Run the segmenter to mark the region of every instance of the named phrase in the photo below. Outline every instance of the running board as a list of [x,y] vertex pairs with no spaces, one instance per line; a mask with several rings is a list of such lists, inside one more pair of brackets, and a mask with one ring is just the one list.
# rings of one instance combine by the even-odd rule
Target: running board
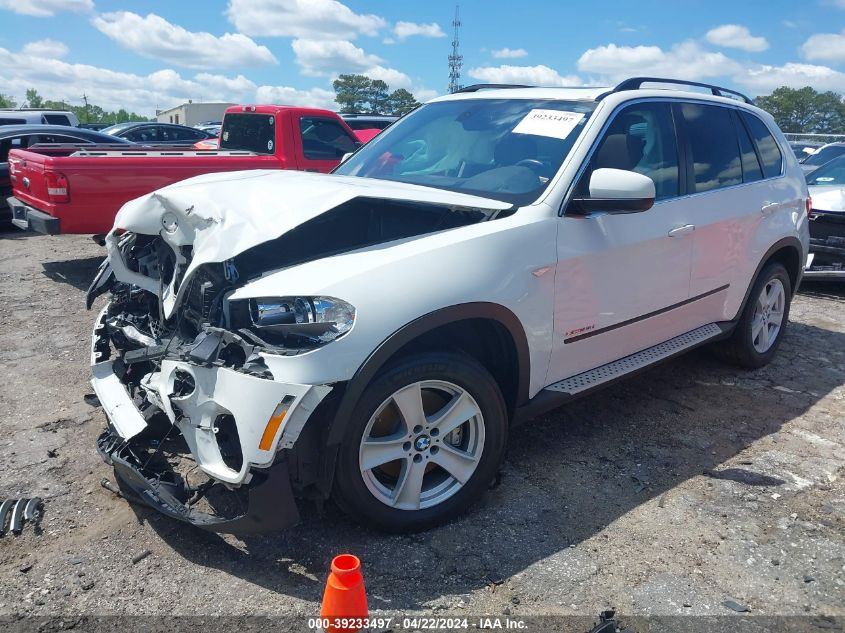
[[544,391],[557,392],[571,395],[575,395],[639,370],[687,350],[698,346],[705,342],[722,334],[724,330],[715,323],[711,323],[644,350],[588,371],[573,376],[547,386]]

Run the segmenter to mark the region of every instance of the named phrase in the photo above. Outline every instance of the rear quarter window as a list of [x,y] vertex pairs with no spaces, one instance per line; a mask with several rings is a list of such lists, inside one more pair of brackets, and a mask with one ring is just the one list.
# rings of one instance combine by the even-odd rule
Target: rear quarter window
[[762,162],[763,172],[766,178],[779,176],[782,172],[782,167],[783,157],[776,141],[766,125],[755,115],[742,111],[741,115],[747,126],[755,142]]
[[17,125],[26,123],[26,119],[16,118],[0,118],[0,125]]

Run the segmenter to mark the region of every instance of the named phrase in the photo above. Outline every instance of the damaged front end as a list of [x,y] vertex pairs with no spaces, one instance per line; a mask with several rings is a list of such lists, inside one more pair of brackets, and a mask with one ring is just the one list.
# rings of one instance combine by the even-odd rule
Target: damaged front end
[[[96,443],[103,459],[113,467],[120,482],[140,500],[167,515],[210,530],[241,533],[279,529],[299,521],[288,471],[287,454],[293,440],[282,441],[286,430],[300,428],[333,387],[288,383],[273,375],[264,356],[298,354],[322,344],[319,336],[280,324],[262,331],[255,326],[254,302],[227,302],[225,297],[239,286],[231,262],[201,264],[186,280],[177,279],[191,259],[190,247],[173,248],[160,237],[127,233],[114,240],[109,256],[89,289],[89,307],[98,293],[111,292],[110,301],[97,317],[92,338],[92,384],[109,420],[109,426]],[[179,296],[178,307],[168,319],[163,309],[166,286]],[[145,287],[119,280],[112,270],[115,265],[126,270],[133,281],[142,276]]]

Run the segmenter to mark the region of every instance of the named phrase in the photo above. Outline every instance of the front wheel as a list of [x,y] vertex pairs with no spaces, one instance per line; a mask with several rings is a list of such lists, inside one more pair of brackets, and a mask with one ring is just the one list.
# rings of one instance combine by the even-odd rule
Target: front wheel
[[503,456],[507,429],[506,409],[497,383],[484,367],[468,356],[451,353],[426,353],[410,356],[382,373],[367,387],[351,418],[338,458],[333,495],[343,509],[360,520],[387,531],[404,532],[425,529],[446,521],[463,511],[482,494],[494,476]]
[[764,366],[772,360],[782,339],[788,320],[792,294],[790,276],[782,264],[775,262],[766,266],[761,272],[754,285],[742,314],[730,338],[720,344],[716,348],[721,356],[733,364],[752,369]]

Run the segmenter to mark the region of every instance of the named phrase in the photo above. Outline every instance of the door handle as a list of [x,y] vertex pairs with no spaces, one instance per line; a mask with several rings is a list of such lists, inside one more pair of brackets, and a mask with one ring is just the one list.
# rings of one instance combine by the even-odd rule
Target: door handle
[[668,232],[668,237],[678,237],[690,234],[695,230],[695,226],[691,224],[687,224],[685,225],[679,226],[672,229]]
[[769,203],[762,206],[760,210],[763,215],[768,215],[776,210],[781,207],[781,203]]

